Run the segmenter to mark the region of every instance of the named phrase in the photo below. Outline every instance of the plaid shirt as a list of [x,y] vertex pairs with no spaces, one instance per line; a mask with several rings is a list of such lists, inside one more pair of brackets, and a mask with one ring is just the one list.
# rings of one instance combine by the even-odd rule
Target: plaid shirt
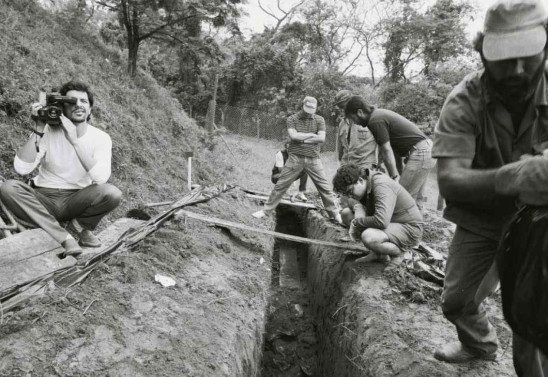
[[[288,117],[287,122],[287,127],[288,129],[292,128],[301,133],[314,133],[316,134],[320,131],[326,131],[326,128],[324,118],[316,114],[309,114],[301,110],[297,113]],[[306,157],[320,158],[320,144],[308,144],[292,140],[288,146],[288,153]]]

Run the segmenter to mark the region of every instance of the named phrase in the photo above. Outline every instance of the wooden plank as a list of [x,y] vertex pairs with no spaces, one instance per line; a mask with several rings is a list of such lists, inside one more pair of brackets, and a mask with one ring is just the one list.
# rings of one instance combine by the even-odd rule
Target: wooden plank
[[[306,208],[315,209],[316,207],[313,203],[299,202],[292,202],[289,200],[282,199],[279,203],[295,207]],[[267,201],[269,197],[265,196],[258,195],[246,193],[246,196],[253,199],[259,199],[257,200]]]
[[58,269],[74,265],[76,264],[76,260],[72,257],[67,257],[63,259],[59,259],[57,255],[62,249],[59,244],[41,229],[33,229],[18,233],[7,238],[0,240],[0,291],[16,285],[21,284],[52,272]]
[[301,237],[277,232],[264,229],[251,227],[243,224],[233,222],[183,210],[179,210],[176,214],[176,218],[187,217],[221,226],[270,235],[280,239],[309,244],[335,248],[360,251],[365,252],[369,252],[369,250],[362,245],[343,243],[339,243]]

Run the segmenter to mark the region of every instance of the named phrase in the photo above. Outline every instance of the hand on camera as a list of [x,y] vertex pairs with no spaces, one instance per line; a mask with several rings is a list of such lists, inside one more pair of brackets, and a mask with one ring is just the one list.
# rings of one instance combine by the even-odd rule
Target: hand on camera
[[43,106],[40,102],[36,102],[31,104],[31,117],[35,120],[36,126],[36,130],[40,132],[43,132],[46,124],[42,121],[37,119],[38,115],[38,110],[42,108]]

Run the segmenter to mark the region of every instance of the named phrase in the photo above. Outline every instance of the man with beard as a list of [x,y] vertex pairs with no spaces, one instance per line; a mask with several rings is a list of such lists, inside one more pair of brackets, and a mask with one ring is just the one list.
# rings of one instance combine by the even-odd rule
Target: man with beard
[[[495,360],[498,343],[496,334],[481,303],[487,294],[483,288],[496,286],[497,278],[496,268],[492,267],[496,251],[504,229],[520,204],[548,204],[548,160],[541,156],[532,156],[533,150],[542,150],[543,142],[548,141],[548,101],[546,75],[544,71],[546,56],[546,24],[548,13],[542,0],[498,0],[487,11],[483,32],[476,37],[475,46],[481,57],[485,69],[469,75],[450,93],[443,107],[435,132],[433,154],[438,160],[438,179],[441,192],[448,202],[444,216],[457,225],[448,256],[442,303],[443,315],[456,326],[459,342],[449,344],[436,351],[435,357],[446,362],[463,362],[473,359]],[[514,363],[519,376],[542,376],[547,364],[545,356],[527,341],[514,335]]]
[[[64,103],[59,125],[47,124],[38,120],[32,133],[26,143],[18,150],[14,160],[14,169],[21,175],[28,175],[38,166],[38,173],[31,181],[29,185],[17,180],[6,181],[0,187],[0,199],[18,218],[42,228],[65,248],[61,256],[71,255],[76,257],[83,252],[79,245],[89,247],[98,247],[102,245],[92,231],[106,214],[118,206],[122,195],[119,189],[112,185],[106,183],[111,173],[111,151],[112,143],[108,134],[88,124],[93,104],[93,95],[89,88],[83,83],[71,81],[61,87],[60,94],[74,99],[74,103]],[[65,228],[60,225],[60,221],[67,222],[79,239],[79,244]],[[33,115],[45,104],[33,104],[32,109]]]
[[[366,103],[364,99],[359,96],[352,96],[348,101],[345,107],[345,115],[352,122],[370,130],[379,148],[382,159],[391,178],[399,182],[411,195],[420,208],[425,184],[429,173],[433,166],[431,154],[432,143],[414,123],[397,113],[386,109],[376,108]],[[405,159],[405,164],[400,177],[398,167],[402,165],[402,159]]]

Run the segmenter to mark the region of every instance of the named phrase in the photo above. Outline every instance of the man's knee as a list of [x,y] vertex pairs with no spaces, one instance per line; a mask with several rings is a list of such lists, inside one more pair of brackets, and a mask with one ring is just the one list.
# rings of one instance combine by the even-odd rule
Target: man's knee
[[345,208],[340,212],[342,220],[344,225],[349,226],[350,226],[351,221],[354,219],[354,214],[353,212],[349,207]]
[[442,295],[442,299],[441,306],[444,316],[450,320],[457,318],[465,311],[467,304],[465,297],[461,292],[452,290],[445,290]]
[[22,182],[17,180],[9,180],[0,184],[0,199],[2,199],[6,200],[15,197],[21,190],[25,185],[26,184]]
[[100,191],[102,195],[103,201],[106,201],[110,203],[115,207],[116,206],[121,202],[122,196],[122,192],[115,186],[109,183],[105,184],[99,185]]
[[384,232],[381,231],[377,229],[371,228],[367,228],[369,229],[366,229],[362,232],[361,237],[362,241],[366,247],[370,248],[374,247],[380,243],[385,242],[387,241],[387,237],[384,236]]

